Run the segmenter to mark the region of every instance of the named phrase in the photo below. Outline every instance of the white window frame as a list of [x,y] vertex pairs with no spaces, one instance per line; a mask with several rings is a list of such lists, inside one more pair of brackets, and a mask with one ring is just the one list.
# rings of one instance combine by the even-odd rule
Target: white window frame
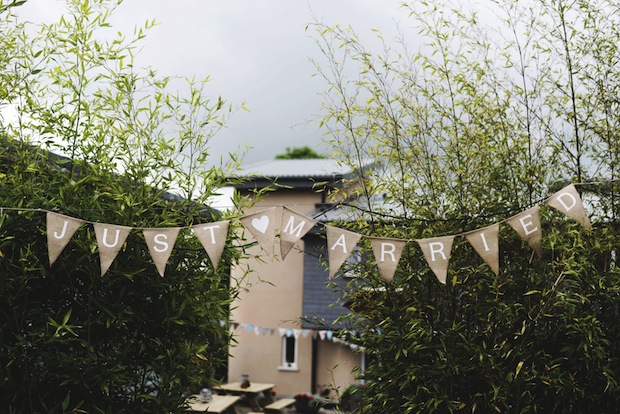
[[[293,335],[283,335],[281,344],[281,365],[277,368],[282,371],[298,371],[298,339]],[[293,355],[293,361],[287,361],[287,355],[289,355],[289,347],[293,347],[292,351]]]

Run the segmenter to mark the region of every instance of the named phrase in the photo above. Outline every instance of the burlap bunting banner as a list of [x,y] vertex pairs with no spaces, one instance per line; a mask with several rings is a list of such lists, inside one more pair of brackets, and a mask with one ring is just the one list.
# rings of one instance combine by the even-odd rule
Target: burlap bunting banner
[[330,226],[325,226],[326,228],[328,253],[329,273],[329,279],[333,278],[342,265],[352,253],[361,238],[361,234]]
[[178,236],[180,228],[151,228],[149,229],[143,229],[143,232],[148,249],[159,273],[163,278],[166,265]]
[[276,232],[276,206],[268,209],[244,216],[240,220],[244,226],[254,237],[263,250],[273,258]]
[[475,250],[490,267],[497,277],[499,273],[499,224],[496,224],[465,234],[465,237]]
[[229,220],[212,223],[200,224],[192,227],[192,230],[199,240],[207,253],[215,270],[217,270],[218,265],[225,246],[228,234]]
[[102,277],[106,273],[122,247],[128,235],[132,228],[128,227],[109,224],[95,223],[93,225],[95,232],[98,245],[100,259],[101,273]]
[[442,237],[417,240],[417,241],[423,252],[425,259],[441,284],[446,284],[447,273],[454,236],[446,236]]
[[507,223],[519,234],[522,239],[526,241],[531,249],[540,255],[542,251],[541,241],[542,239],[542,234],[539,209],[539,206],[535,206],[527,210],[508,219]]
[[56,260],[69,242],[74,234],[83,222],[82,220],[59,214],[48,211],[46,215],[47,229],[48,256],[50,267],[54,264]]
[[389,238],[381,238],[371,237],[370,241],[380,274],[387,283],[391,283],[393,279],[396,270],[403,251],[406,245],[407,241],[405,240]]
[[[238,219],[253,236],[264,251],[273,257],[278,229],[281,257],[285,258],[295,244],[307,234],[319,222],[282,205],[243,216]],[[86,221],[53,212],[47,212],[47,235],[49,264],[53,265],[80,226]],[[346,260],[350,257],[363,235],[354,232],[322,224],[326,228],[329,269],[329,279],[333,278]],[[101,276],[106,273],[118,254],[132,227],[92,222],[96,235],[101,265]],[[380,274],[387,283],[392,282],[403,251],[409,240],[367,236],[370,241]],[[499,274],[499,223],[462,234],[495,274]],[[195,225],[191,228],[203,246],[216,271],[226,244],[230,220]],[[160,276],[164,276],[165,268],[181,228],[146,228],[143,232],[149,250]],[[431,269],[441,283],[445,284],[451,251],[455,235],[417,240]],[[550,197],[544,202],[588,229],[592,228],[581,198],[575,187],[572,183]],[[536,253],[540,254],[542,235],[540,216],[540,205],[531,208],[505,220]]]
[[288,208],[284,207],[283,211],[280,235],[280,250],[283,260],[287,255],[296,242],[302,238],[306,233],[316,225],[317,221],[307,217]]
[[557,192],[546,201],[548,205],[560,211],[570,218],[572,218],[586,228],[591,229],[592,227],[579,194],[572,184]]

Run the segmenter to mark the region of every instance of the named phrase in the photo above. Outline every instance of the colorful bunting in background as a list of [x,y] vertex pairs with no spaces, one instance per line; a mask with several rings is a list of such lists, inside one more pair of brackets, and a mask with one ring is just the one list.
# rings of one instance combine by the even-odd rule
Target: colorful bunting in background
[[[540,206],[536,205],[499,223],[462,234],[416,240],[430,268],[442,284],[446,283],[447,272],[454,238],[463,235],[495,274],[499,275],[499,225],[505,222],[525,240],[533,251],[540,255],[542,235],[540,216]],[[101,223],[94,223],[52,212],[46,212],[49,265],[52,266],[82,224],[89,223],[94,227],[100,257],[101,275],[105,275],[123,246],[132,227]],[[311,229],[319,223],[315,220],[285,207],[271,207],[271,208],[243,216],[239,220],[253,236],[264,251],[273,256],[278,224],[280,229],[280,257],[286,257],[294,245]],[[361,234],[321,223],[326,228],[329,269],[329,278],[333,278],[346,260],[350,257],[361,238]],[[370,241],[379,272],[387,284],[391,283],[406,244],[414,240],[386,238],[367,236]],[[154,263],[160,275],[164,276],[165,267],[181,228],[144,228],[143,233]],[[227,240],[230,221],[224,221],[193,225],[191,229],[203,246],[216,270]],[[543,201],[588,229],[592,228],[580,196],[572,183]],[[2,207],[2,211],[13,209]]]
[[[273,336],[277,331],[280,337],[293,337],[296,339],[304,339],[308,338],[325,340],[343,342],[337,339],[331,330],[321,330],[297,328],[271,328],[250,323],[228,322],[228,329],[232,331],[239,331],[257,335],[268,336]],[[221,320],[225,327],[226,322]]]

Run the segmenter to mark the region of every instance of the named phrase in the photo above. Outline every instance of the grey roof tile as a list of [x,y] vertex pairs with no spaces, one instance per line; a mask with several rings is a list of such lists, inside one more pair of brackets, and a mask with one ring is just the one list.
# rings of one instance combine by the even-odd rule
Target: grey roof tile
[[267,177],[271,178],[302,177],[312,178],[325,177],[342,176],[351,172],[351,168],[341,164],[338,160],[330,159],[311,159],[277,160],[274,159],[244,166],[242,171],[237,175],[240,177]]

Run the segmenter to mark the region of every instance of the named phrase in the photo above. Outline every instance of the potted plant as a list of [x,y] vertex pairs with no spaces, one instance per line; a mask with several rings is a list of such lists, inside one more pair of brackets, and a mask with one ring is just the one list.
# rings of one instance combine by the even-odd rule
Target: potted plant
[[295,395],[295,408],[298,413],[305,414],[311,414],[315,412],[314,396],[304,393]]

